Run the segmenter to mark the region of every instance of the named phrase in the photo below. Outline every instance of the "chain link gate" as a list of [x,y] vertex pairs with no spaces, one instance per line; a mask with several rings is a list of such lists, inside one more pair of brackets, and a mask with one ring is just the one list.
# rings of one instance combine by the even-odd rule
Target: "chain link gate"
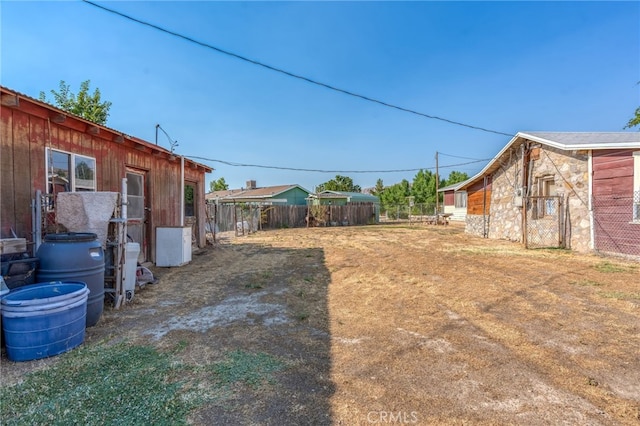
[[561,196],[530,196],[525,198],[526,205],[525,232],[525,244],[526,248],[560,248],[565,247],[564,237],[563,210],[563,201]]

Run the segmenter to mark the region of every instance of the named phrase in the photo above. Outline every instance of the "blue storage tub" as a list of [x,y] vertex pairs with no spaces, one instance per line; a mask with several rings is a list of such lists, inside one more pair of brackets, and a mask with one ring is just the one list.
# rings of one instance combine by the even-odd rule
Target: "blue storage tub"
[[26,361],[53,356],[67,351],[81,344],[84,340],[86,325],[87,302],[89,290],[84,282],[52,282],[29,285],[12,291],[4,296],[0,302],[5,344],[8,358],[13,361]]

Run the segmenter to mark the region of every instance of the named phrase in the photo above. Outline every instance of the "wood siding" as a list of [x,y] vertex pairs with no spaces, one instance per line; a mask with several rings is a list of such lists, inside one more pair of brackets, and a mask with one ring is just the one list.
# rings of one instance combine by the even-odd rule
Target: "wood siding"
[[481,215],[484,213],[489,214],[490,210],[491,190],[491,180],[489,177],[486,192],[484,186],[484,180],[481,180],[473,184],[467,188],[467,215]]
[[634,163],[632,150],[604,150],[602,151],[595,151],[593,154],[593,195],[630,195],[633,191],[633,185]]
[[455,191],[451,190],[449,191],[445,191],[444,193],[443,202],[444,206],[454,206],[455,202],[455,197],[454,192]]
[[594,152],[592,157],[593,175],[593,203],[595,250],[640,256],[640,224],[632,223],[633,185],[634,163],[632,150],[605,150]]
[[[122,180],[130,169],[145,175],[146,205],[150,213],[146,219],[146,241],[149,259],[153,261],[155,256],[155,227],[160,226],[180,226],[181,164],[180,158],[161,148],[136,138],[128,137],[110,129],[87,122],[73,116],[66,116],[62,122],[63,112],[27,97],[20,97],[18,107],[0,107],[1,124],[0,129],[0,180],[2,199],[0,205],[1,237],[10,237],[14,231],[17,236],[33,241],[31,204],[37,190],[47,192],[46,147],[96,159],[96,190],[101,191],[121,192]],[[204,208],[205,174],[212,169],[186,159],[184,170],[185,181],[195,187],[196,211],[196,240],[199,246],[205,245]],[[3,88],[2,93],[12,93]]]

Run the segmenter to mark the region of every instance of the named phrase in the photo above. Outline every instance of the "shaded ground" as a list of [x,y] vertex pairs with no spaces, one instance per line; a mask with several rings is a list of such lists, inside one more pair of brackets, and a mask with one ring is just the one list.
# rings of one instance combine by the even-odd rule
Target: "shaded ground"
[[[194,424],[520,424],[640,424],[640,264],[556,250],[528,251],[513,243],[476,238],[463,233],[461,227],[381,225],[377,226],[298,229],[259,232],[247,237],[229,238],[194,255],[192,263],[184,267],[154,269],[161,281],[136,292],[133,303],[118,310],[107,308],[98,325],[87,329],[86,345],[123,340],[149,344],[161,348],[183,347],[176,360],[195,366],[211,365],[233,350],[270,354],[287,366],[275,374],[276,379],[259,387],[237,386],[226,393],[212,387],[205,376],[197,378],[202,393],[211,395],[208,403],[190,416]],[[1,370],[4,383],[17,381],[24,372],[56,363],[56,358],[24,363],[10,363],[3,356]]]

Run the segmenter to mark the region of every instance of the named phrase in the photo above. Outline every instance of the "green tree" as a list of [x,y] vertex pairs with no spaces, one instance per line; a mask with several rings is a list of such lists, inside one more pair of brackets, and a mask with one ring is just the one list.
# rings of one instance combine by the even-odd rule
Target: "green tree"
[[435,203],[436,185],[435,186],[436,179],[435,174],[428,170],[421,170],[414,176],[413,183],[411,186],[411,196],[413,196],[415,204],[431,203],[431,202]]
[[383,192],[385,188],[382,179],[378,179],[375,186],[372,190],[372,194],[378,196]]
[[402,205],[406,204],[407,197],[411,195],[410,184],[405,178],[401,182],[385,188],[378,196],[380,197],[381,204],[385,206]]
[[[106,123],[112,103],[107,101],[101,101],[101,91],[97,88],[90,95],[90,80],[86,80],[80,84],[80,90],[77,95],[72,93],[68,84],[62,79],[60,82],[59,92],[52,90],[50,91],[53,96],[54,104],[59,108],[98,124],[103,125]],[[45,92],[40,91],[39,98],[42,102],[48,102]]]
[[445,186],[453,185],[454,184],[465,181],[465,180],[469,179],[469,177],[467,173],[455,171],[451,171],[448,178],[446,181]]
[[636,126],[640,125],[640,107],[638,107],[635,111],[635,116],[629,120],[627,124],[624,128],[624,129],[636,127]]
[[361,192],[361,187],[358,185],[354,185],[353,180],[349,177],[338,175],[336,177],[316,187],[316,192],[321,192],[327,190],[335,191],[352,192]]
[[224,178],[225,177],[222,177],[217,180],[213,181],[210,182],[210,192],[226,190],[230,189],[229,188],[229,187]]

